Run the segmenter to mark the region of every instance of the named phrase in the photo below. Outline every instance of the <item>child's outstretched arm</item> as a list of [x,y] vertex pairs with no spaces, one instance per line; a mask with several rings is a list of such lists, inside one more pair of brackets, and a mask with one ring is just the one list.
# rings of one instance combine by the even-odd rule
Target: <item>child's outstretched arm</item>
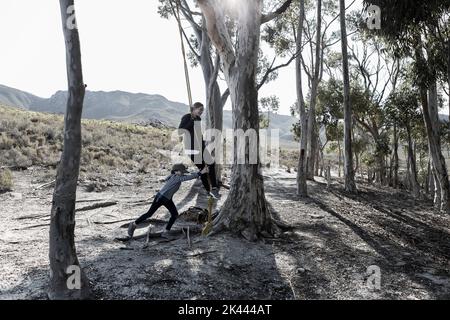
[[190,175],[180,176],[178,178],[181,183],[182,182],[191,180],[196,179],[201,176],[201,172],[199,171],[200,172],[189,174]]
[[181,176],[179,178],[181,182],[182,182],[190,180],[196,179],[202,175],[203,174],[208,172],[208,168],[206,167],[200,171],[199,172],[190,174],[191,175]]

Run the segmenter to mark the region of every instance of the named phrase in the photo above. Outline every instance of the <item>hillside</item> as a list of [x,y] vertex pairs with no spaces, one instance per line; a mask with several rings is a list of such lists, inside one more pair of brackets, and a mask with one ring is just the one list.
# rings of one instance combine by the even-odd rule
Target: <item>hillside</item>
[[[139,93],[132,93],[121,91],[106,92],[100,91],[96,92],[88,91],[86,93],[83,112],[83,118],[113,120],[122,122],[137,123],[149,121],[160,121],[169,126],[173,127],[177,127],[182,116],[187,113],[189,109],[188,105],[182,103],[171,101],[160,95],[154,95]],[[59,91],[47,99],[38,97],[23,91],[0,85],[0,103],[6,105],[20,107],[32,111],[48,112],[60,114],[64,113],[67,99],[67,91]],[[283,115],[271,114],[271,128],[280,129],[280,135],[283,145],[289,145],[293,140],[290,130],[293,123],[297,121],[294,117]],[[224,110],[224,129],[232,128],[232,115],[230,110]]]
[[[171,128],[159,128],[106,120],[83,119],[82,123],[83,137],[83,146],[81,158],[81,176],[95,181],[104,180],[119,173],[127,173],[146,174],[152,171],[169,168],[171,164],[168,154],[176,148],[175,143],[171,141]],[[54,170],[59,160],[62,149],[63,135],[63,116],[61,115],[32,111],[0,105],[0,167],[24,168],[33,167],[42,167]],[[296,151],[281,150],[280,164],[291,168],[296,166],[297,156]],[[52,170],[51,175],[55,175]]]
[[[97,180],[103,180],[120,172],[127,172],[146,173],[157,168],[163,168],[169,165],[168,158],[159,151],[172,149],[169,130],[101,120],[92,120],[86,119],[82,121],[83,139],[83,146],[81,158],[81,177]],[[33,167],[49,168],[52,176],[61,155],[63,138],[63,116],[30,111],[0,105],[0,167],[24,168]]]

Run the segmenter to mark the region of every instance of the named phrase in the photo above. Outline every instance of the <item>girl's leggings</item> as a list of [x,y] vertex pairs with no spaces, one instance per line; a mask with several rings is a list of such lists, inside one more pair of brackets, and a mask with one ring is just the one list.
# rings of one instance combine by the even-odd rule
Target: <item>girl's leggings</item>
[[139,217],[134,223],[139,224],[143,222],[152,216],[161,206],[165,206],[169,211],[171,215],[171,217],[166,227],[166,230],[170,230],[171,228],[178,216],[178,212],[176,207],[172,199],[168,199],[158,193],[155,198],[148,212]]

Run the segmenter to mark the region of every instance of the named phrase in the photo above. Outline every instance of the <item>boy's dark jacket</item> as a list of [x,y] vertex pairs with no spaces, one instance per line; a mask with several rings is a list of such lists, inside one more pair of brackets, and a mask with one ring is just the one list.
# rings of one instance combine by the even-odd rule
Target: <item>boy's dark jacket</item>
[[203,139],[201,129],[201,117],[193,117],[190,113],[183,116],[179,125],[179,129],[184,129],[188,131],[190,135],[190,140],[185,140],[185,149],[195,150],[199,151],[200,147],[202,148],[202,152],[205,148],[205,142]]

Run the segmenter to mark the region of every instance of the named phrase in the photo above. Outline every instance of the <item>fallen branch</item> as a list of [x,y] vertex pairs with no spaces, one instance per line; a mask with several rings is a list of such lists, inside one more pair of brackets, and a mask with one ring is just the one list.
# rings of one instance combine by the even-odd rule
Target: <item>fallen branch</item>
[[[155,232],[157,233],[150,232],[146,232],[146,233],[134,236],[132,239],[129,237],[116,237],[115,240],[126,242],[127,241],[133,240],[137,240],[145,238],[149,239],[154,238],[160,238],[162,233],[163,232]],[[185,228],[180,228],[182,229],[175,230],[171,230],[169,233],[170,236],[177,236],[182,234],[187,231],[183,230]],[[202,232],[202,228],[198,227],[192,227],[194,228],[190,228],[190,232],[192,232],[196,234],[200,234]]]
[[28,227],[12,229],[14,231],[18,231],[23,230],[36,228],[50,226],[49,222],[48,224],[43,224],[28,226]]
[[28,215],[15,218],[15,220],[19,220],[32,219],[37,219],[42,218],[49,217],[50,214],[48,213],[46,214],[32,215]]
[[34,188],[36,190],[42,189],[53,185],[55,184],[56,180],[53,180],[53,181],[40,185]]
[[76,203],[92,202],[101,201],[105,201],[109,199],[79,199],[81,200],[77,200]]
[[100,208],[108,207],[110,206],[117,205],[118,203],[118,201],[111,201],[107,202],[104,202],[98,203],[88,206],[76,209],[75,212],[86,211],[92,210]]
[[[119,222],[130,221],[130,218],[126,218],[128,219],[124,219],[112,221],[107,221],[105,222],[95,221],[92,223],[102,225],[107,225],[117,223]],[[128,224],[125,225],[128,226]]]
[[211,251],[206,251],[200,252],[193,254],[187,254],[186,257],[194,257],[206,254],[211,253],[217,252],[217,250],[209,250]]
[[24,166],[20,166],[14,165],[16,166],[1,166],[0,169],[9,169],[15,171],[28,170],[28,167]]
[[[165,220],[153,218],[148,220],[147,220],[144,222],[142,224],[143,227],[147,226],[151,223],[165,224],[168,222]],[[128,228],[129,224],[127,223],[122,225],[121,224],[120,228]],[[127,219],[130,221],[133,219]],[[141,227],[141,224],[138,226]]]

